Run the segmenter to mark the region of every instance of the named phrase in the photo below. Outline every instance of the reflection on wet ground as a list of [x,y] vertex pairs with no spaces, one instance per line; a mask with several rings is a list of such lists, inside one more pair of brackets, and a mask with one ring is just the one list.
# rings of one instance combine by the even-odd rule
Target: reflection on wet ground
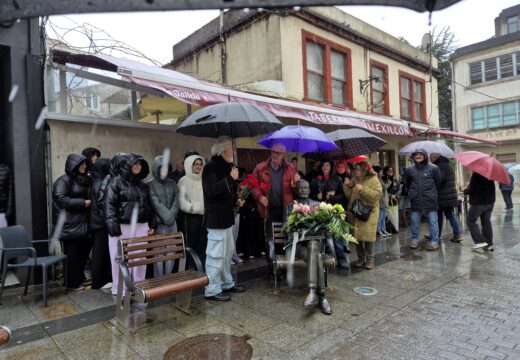
[[[252,359],[455,359],[520,358],[520,305],[517,300],[520,295],[520,208],[508,212],[498,205],[493,214],[496,252],[472,251],[470,235],[466,232],[463,244],[449,242],[449,227],[445,226],[441,248],[435,252],[426,252],[424,240],[418,250],[409,250],[409,229],[403,229],[391,238],[376,242],[376,267],[373,271],[336,269],[329,274],[327,296],[335,313],[326,317],[317,309],[308,311],[302,307],[306,292],[305,271],[297,272],[293,289],[284,284],[276,292],[273,288],[273,282],[267,279],[264,261],[260,259],[233,267],[234,274],[248,289],[245,293],[233,294],[233,301],[222,303],[206,302],[199,294],[192,301],[200,313],[192,317],[177,311],[170,297],[153,303],[140,310],[153,322],[132,335],[125,335],[116,330],[109,321],[115,315],[112,296],[96,289],[66,294],[58,287],[51,288],[48,308],[43,308],[40,287],[32,287],[29,296],[21,298],[22,289],[8,289],[0,307],[0,325],[9,325],[13,331],[13,341],[0,351],[1,359],[134,358],[161,358],[175,345],[199,335],[224,334],[247,340],[253,351]],[[352,289],[359,287],[370,287],[378,290],[374,296],[357,295]],[[350,259],[356,261],[355,250]],[[421,232],[426,233],[425,223]]]

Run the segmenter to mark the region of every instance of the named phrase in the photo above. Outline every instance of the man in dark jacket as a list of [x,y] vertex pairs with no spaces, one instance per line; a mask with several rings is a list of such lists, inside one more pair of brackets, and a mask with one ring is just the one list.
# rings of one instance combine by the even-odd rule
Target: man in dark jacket
[[513,175],[509,174],[510,179],[510,183],[509,184],[505,184],[499,183],[499,188],[502,194],[506,207],[507,210],[513,209],[512,194],[513,189],[514,191],[514,179]]
[[456,187],[455,174],[454,170],[447,158],[438,154],[431,153],[430,157],[430,161],[434,164],[438,166],[440,172],[441,178],[440,184],[438,190],[438,202],[439,206],[438,215],[438,220],[439,234],[442,233],[444,215],[449,222],[453,230],[453,235],[452,242],[462,242],[463,239],[458,221],[453,210],[456,205],[458,200]]
[[[208,231],[208,242],[206,252],[206,272],[210,282],[205,289],[205,297],[212,300],[223,301],[230,300],[230,296],[223,292],[241,292],[245,290],[244,286],[236,285],[231,274],[231,258],[234,251],[234,240],[232,230],[235,218],[234,211],[237,187],[236,182],[239,175],[238,169],[233,163],[233,150],[231,140],[226,137],[219,137],[211,149],[212,157],[205,167],[202,176],[205,216],[205,220]],[[237,200],[239,206],[243,205],[243,200]]]
[[419,149],[411,155],[415,164],[405,169],[404,180],[408,193],[408,197],[411,206],[412,238],[410,246],[411,249],[416,249],[418,244],[420,221],[423,213],[429,222],[431,243],[427,247],[427,251],[436,251],[439,247],[439,234],[437,214],[438,206],[438,190],[441,178],[439,168],[428,161],[428,154],[424,149]]
[[[485,248],[490,251],[494,251],[493,240],[493,234],[491,222],[491,216],[496,199],[494,182],[473,171],[469,184],[464,190],[464,194],[469,195],[469,199],[470,207],[467,214],[466,223],[475,244],[472,249]],[[476,222],[480,216],[481,222],[482,230],[481,232]]]
[[13,208],[13,182],[11,172],[8,166],[4,164],[0,164],[0,228],[9,226],[7,220],[12,214]]
[[67,288],[70,290],[83,290],[85,278],[84,269],[92,244],[89,235],[88,221],[89,207],[91,206],[90,193],[90,184],[89,179],[86,174],[87,166],[87,160],[84,156],[76,154],[70,154],[67,158],[65,166],[65,174],[58,178],[53,185],[53,227],[58,229],[61,221],[57,221],[62,213],[64,217],[59,237],[64,247],[64,252],[67,256]]

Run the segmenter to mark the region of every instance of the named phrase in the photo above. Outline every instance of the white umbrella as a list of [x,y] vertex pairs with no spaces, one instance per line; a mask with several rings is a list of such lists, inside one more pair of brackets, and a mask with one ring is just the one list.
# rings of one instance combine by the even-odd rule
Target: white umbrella
[[432,141],[427,140],[425,141],[419,141],[408,144],[398,151],[400,155],[410,155],[420,150],[425,150],[428,154],[436,153],[448,158],[454,158],[454,151],[442,142]]
[[516,174],[520,174],[520,164],[517,164],[517,165],[510,167],[508,170],[509,173],[514,175]]

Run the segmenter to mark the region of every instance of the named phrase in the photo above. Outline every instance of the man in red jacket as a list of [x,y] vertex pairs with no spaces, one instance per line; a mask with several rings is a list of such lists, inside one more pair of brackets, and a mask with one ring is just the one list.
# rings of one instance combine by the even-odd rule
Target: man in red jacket
[[265,222],[266,255],[269,271],[272,272],[272,267],[274,255],[274,243],[272,229],[272,222],[282,222],[284,207],[292,203],[294,199],[294,191],[296,183],[300,178],[300,176],[291,164],[285,160],[286,147],[282,144],[278,143],[271,148],[271,155],[266,161],[262,162],[255,167],[253,174],[258,180],[260,185],[259,189],[251,191],[254,199],[257,200],[259,213]]

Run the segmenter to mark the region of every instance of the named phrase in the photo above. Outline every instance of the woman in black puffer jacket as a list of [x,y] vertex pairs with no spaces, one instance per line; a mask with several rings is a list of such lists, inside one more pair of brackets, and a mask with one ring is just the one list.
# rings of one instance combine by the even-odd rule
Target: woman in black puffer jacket
[[66,174],[57,179],[53,185],[53,225],[56,227],[61,210],[65,212],[65,219],[59,238],[63,245],[63,250],[67,257],[67,288],[71,290],[80,290],[84,289],[83,282],[86,280],[83,272],[92,244],[89,235],[89,208],[91,204],[90,195],[90,186],[89,179],[86,173],[87,167],[87,160],[84,156],[76,154],[70,154],[67,158],[65,168]]
[[[149,173],[149,165],[140,155],[130,153],[122,160],[119,174],[112,179],[107,187],[104,204],[105,218],[105,222],[109,236],[109,247],[112,264],[112,294],[117,294],[118,276],[118,266],[114,259],[117,257],[117,244],[120,239],[145,236],[153,234],[153,215],[149,208],[148,187],[143,181]],[[146,273],[146,266],[137,266],[130,269],[134,281],[144,280]],[[136,208],[137,221],[134,232],[132,234],[132,214]]]
[[110,261],[108,243],[108,233],[105,224],[103,210],[103,195],[100,190],[103,180],[109,172],[111,162],[109,158],[101,157],[92,165],[90,174],[92,181],[91,189],[92,203],[90,211],[90,230],[92,234],[93,243],[92,258],[92,289],[98,289],[107,283],[111,281]]

